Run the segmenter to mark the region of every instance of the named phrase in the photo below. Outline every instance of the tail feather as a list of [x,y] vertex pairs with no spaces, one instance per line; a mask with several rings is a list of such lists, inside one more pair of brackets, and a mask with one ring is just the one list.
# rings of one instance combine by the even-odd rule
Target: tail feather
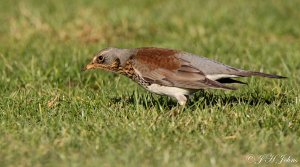
[[269,78],[282,79],[287,78],[287,77],[271,74],[261,73],[263,72],[249,71],[238,71],[238,72],[226,76],[225,74],[219,75],[220,76],[216,77],[212,75],[207,75],[211,77],[210,78],[206,78],[206,84],[212,88],[219,89],[225,89],[232,90],[236,90],[237,88],[225,85],[226,84],[238,83],[239,84],[246,84],[247,86],[247,83],[240,81],[232,79],[233,78],[240,77],[244,77],[257,76]]
[[219,89],[235,90],[237,90],[237,88],[225,85],[217,81],[213,81],[213,80],[206,79],[205,82],[210,88]]
[[252,71],[243,71],[238,73],[235,75],[242,77],[258,76],[263,77],[270,78],[281,79],[288,78],[286,77],[273,74],[268,74],[260,72]]
[[247,85],[247,83],[237,80],[230,78],[222,78],[215,80],[223,84],[234,84],[234,83]]

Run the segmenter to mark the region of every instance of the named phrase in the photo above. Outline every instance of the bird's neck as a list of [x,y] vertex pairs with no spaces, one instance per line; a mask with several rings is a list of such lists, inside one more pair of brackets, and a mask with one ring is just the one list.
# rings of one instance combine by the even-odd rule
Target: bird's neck
[[136,50],[132,49],[120,49],[120,52],[118,53],[118,57],[120,61],[120,66],[124,67],[126,66],[128,61],[135,55],[136,55]]

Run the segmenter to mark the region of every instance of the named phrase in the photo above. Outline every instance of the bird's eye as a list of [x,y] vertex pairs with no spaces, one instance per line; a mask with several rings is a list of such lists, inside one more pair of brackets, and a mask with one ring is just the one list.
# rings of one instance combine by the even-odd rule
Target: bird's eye
[[97,59],[97,63],[103,63],[104,59],[104,57],[103,56],[99,56]]

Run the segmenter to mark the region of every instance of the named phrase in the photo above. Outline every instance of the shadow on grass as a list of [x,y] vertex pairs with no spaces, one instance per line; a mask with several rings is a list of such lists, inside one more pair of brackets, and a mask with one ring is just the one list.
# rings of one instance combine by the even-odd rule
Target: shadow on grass
[[[219,105],[225,106],[244,105],[256,106],[259,105],[269,105],[274,102],[278,102],[278,108],[288,103],[292,103],[292,99],[285,94],[281,94],[277,96],[263,96],[263,93],[259,92],[253,92],[249,94],[244,94],[240,96],[221,94],[215,94],[211,92],[203,91],[198,91],[193,97],[188,100],[187,105],[190,109],[203,109],[214,106]],[[134,93],[124,98],[120,97],[114,97],[110,99],[112,103],[125,103],[125,105],[138,103],[146,109],[155,106],[155,107],[160,106],[164,109],[171,109],[175,107],[179,106],[176,100],[163,96],[154,97],[151,93],[144,95],[140,95],[137,97]]]

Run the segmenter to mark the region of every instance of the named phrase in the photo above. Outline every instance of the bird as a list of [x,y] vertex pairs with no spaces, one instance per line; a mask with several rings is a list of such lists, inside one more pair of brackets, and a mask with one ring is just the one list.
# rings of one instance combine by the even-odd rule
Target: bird
[[92,59],[92,61],[83,68],[84,71],[94,69],[100,69],[116,73],[121,74],[131,79],[150,92],[160,95],[165,95],[176,99],[179,105],[185,106],[187,101],[190,96],[200,90],[207,89],[235,90],[238,88],[229,85],[234,83],[239,84],[247,84],[233,78],[256,76],[281,79],[287,77],[255,71],[251,71],[235,68],[213,60],[194,54],[178,50],[172,49],[152,47],[143,47],[141,48],[124,49],[118,48],[106,48],[97,52]]

